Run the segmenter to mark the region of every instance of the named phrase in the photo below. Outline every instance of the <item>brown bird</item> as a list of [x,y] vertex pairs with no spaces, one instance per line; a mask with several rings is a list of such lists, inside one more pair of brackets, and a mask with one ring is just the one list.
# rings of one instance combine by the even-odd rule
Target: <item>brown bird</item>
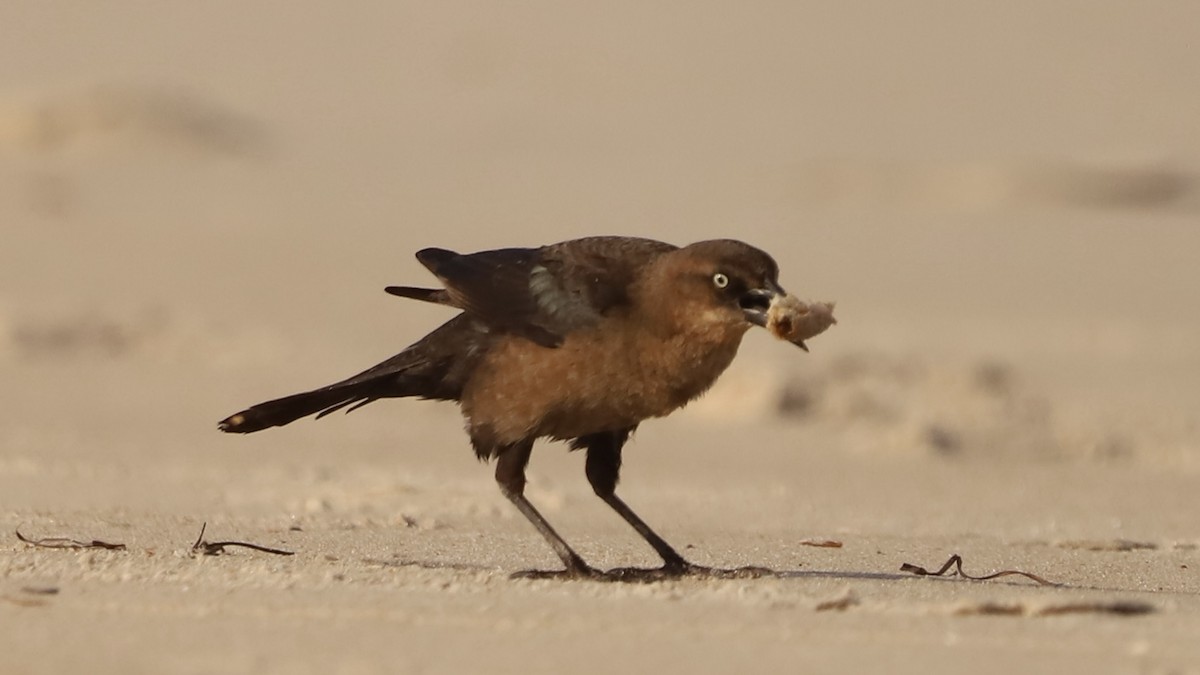
[[524,495],[526,468],[535,439],[565,440],[586,452],[586,475],[595,492],[642,536],[665,562],[661,569],[645,571],[661,577],[713,571],[689,563],[615,494],[624,443],[643,420],[665,416],[701,395],[732,362],[745,332],[755,324],[799,345],[833,323],[831,304],[802,304],[779,287],[777,263],[765,252],[735,240],[702,241],[682,248],[653,240],[622,237],[591,237],[535,248],[510,248],[464,255],[437,248],[423,249],[416,256],[446,288],[387,287],[391,294],[455,307],[462,312],[395,356],[355,376],[322,388],[257,404],[218,423],[223,432],[248,433],[389,398],[412,397],[459,402],[475,454],[482,460],[496,460],[495,476],[502,492],[537,529],[564,563],[565,571],[544,574],[594,578],[628,577],[632,570],[594,570],[564,541]]

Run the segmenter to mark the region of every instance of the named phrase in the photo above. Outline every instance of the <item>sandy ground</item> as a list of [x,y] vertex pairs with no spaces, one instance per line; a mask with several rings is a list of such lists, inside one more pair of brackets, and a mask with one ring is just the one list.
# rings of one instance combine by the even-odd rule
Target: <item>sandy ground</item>
[[[957,3],[605,3],[592,9],[555,2],[248,6],[241,3],[27,3],[0,16],[0,646],[3,673],[766,672],[1200,672],[1200,347],[1200,168],[1199,5],[1183,2],[1006,3],[982,10]],[[738,362],[704,401],[642,429],[627,450],[622,495],[697,563],[775,568],[773,577],[634,585],[511,580],[509,573],[556,562],[472,457],[454,407],[401,401],[242,438],[217,434],[215,421],[247,404],[330,382],[392,354],[446,317],[441,311],[385,296],[383,285],[429,281],[411,253],[430,244],[464,250],[542,243],[606,232],[685,242],[732,235],[772,251],[798,296],[837,300],[839,323],[805,354],[760,332],[749,335]],[[549,444],[535,450],[529,495],[583,555],[602,567],[656,564],[648,549],[588,491],[579,456]],[[902,563],[934,568],[956,552],[970,574],[1017,568],[1061,584],[1050,588],[1014,575],[986,582],[912,577]],[[204,522],[208,541],[236,540],[295,551],[290,558],[237,547],[209,557],[190,550]],[[126,550],[57,550],[20,543],[23,535],[125,543]]]

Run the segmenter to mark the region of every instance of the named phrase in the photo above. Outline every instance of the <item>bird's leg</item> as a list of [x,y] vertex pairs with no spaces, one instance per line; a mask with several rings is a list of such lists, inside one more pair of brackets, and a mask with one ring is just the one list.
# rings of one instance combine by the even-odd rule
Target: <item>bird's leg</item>
[[534,578],[558,576],[563,575],[574,578],[593,578],[601,576],[600,572],[590,567],[559,535],[523,494],[526,483],[525,469],[531,454],[534,440],[530,439],[499,449],[495,476],[502,492],[535,527],[563,562],[565,569],[563,573],[542,573],[534,571],[513,575]]
[[586,475],[596,494],[625,520],[656,552],[665,561],[661,573],[668,576],[679,576],[690,573],[704,572],[708,569],[694,565],[681,556],[676,550],[654,531],[627,505],[615,493],[621,462],[621,450],[630,433],[627,429],[619,432],[604,432],[583,437],[578,440],[586,449]]

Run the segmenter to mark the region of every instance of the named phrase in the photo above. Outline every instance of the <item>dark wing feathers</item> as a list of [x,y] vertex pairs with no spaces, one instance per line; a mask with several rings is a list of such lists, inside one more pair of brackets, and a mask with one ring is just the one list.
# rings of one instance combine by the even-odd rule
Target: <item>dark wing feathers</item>
[[536,301],[530,291],[530,277],[539,265],[540,253],[539,249],[511,248],[464,255],[443,249],[429,248],[418,252],[417,259],[445,284],[450,304],[463,310],[492,327],[523,336],[545,347],[557,347],[562,342],[562,335],[539,317]]
[[569,313],[580,304],[597,315],[603,315],[630,302],[629,289],[641,270],[662,254],[678,249],[675,246],[654,240],[624,237],[589,237],[543,247],[543,264],[557,285],[558,294],[547,299],[559,302],[567,308],[563,312]]
[[659,255],[677,247],[652,240],[618,237],[591,237],[538,248],[509,248],[464,255],[443,249],[429,248],[418,252],[417,259],[445,284],[445,291],[389,286],[388,293],[458,307],[494,329],[520,335],[544,347],[557,347],[570,331],[593,324],[610,311],[628,302],[628,289],[638,270]]

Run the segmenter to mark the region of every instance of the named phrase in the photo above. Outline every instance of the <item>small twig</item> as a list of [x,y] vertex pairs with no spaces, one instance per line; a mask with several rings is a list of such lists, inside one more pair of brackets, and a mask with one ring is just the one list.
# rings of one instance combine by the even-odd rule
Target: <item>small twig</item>
[[64,537],[51,537],[36,539],[30,539],[21,534],[18,528],[15,532],[16,537],[23,542],[36,547],[45,548],[74,549],[91,549],[126,550],[126,545],[122,543],[111,543],[99,540],[82,541]]
[[1013,575],[1023,576],[1041,585],[1054,586],[1062,585],[1048,580],[1035,574],[1017,570],[1005,570],[982,576],[973,576],[964,572],[962,568],[962,559],[960,555],[954,553],[941,568],[935,572],[930,572],[924,568],[907,563],[901,564],[900,571],[909,572],[918,576],[944,576],[951,567],[955,567],[954,574],[966,579],[976,581],[983,581]]
[[242,547],[270,554],[285,556],[292,556],[295,552],[267,547],[251,543],[234,541],[208,542],[203,539],[207,523],[205,522],[196,541],[190,549],[194,552],[214,556],[224,553],[226,547]]

